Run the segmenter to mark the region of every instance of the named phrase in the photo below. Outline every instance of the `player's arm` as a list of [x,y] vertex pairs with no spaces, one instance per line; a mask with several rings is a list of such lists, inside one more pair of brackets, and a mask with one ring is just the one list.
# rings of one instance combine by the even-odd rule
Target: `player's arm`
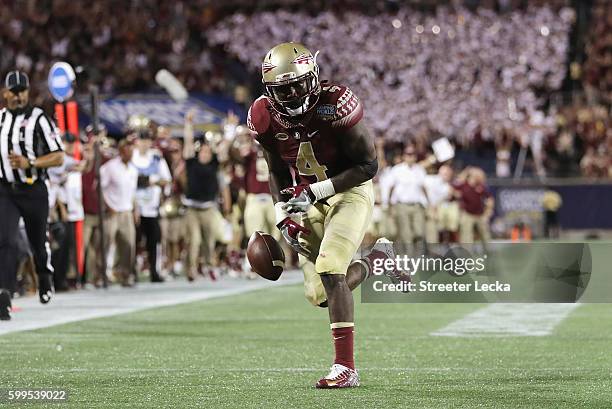
[[63,144],[58,130],[54,123],[43,113],[38,118],[35,125],[35,132],[36,136],[34,143],[36,152],[42,151],[41,155],[32,160],[27,157],[25,153],[18,155],[12,152],[9,156],[9,160],[12,167],[16,169],[28,169],[32,167],[41,168],[47,168],[61,166],[64,160]]
[[265,145],[261,144],[270,173],[269,182],[270,190],[275,204],[284,201],[280,192],[284,187],[293,185],[293,180],[289,168],[283,160],[276,153],[265,147]]
[[346,155],[354,160],[354,166],[344,171],[330,179],[334,189],[334,193],[343,192],[361,184],[373,178],[376,174],[378,170],[378,163],[375,145],[372,137],[364,124],[361,121],[344,132],[344,134],[341,138],[344,144]]
[[274,203],[277,227],[278,227],[287,243],[297,252],[305,256],[309,256],[309,250],[301,245],[298,239],[301,233],[307,235],[311,232],[291,219],[289,212],[285,210],[286,204],[281,193],[282,187],[293,185],[293,179],[288,166],[279,155],[263,144],[261,144],[264,153],[264,157],[269,167],[269,185]]
[[193,121],[194,111],[190,109],[187,113],[185,117],[184,127],[184,131],[183,159],[187,160],[195,157],[195,149],[194,138]]

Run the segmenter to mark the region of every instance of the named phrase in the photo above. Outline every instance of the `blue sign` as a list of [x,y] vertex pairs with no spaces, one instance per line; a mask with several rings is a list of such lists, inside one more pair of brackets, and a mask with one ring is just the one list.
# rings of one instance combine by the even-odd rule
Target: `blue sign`
[[[143,93],[141,94],[122,94],[105,96],[100,98],[98,109],[100,123],[104,124],[111,135],[122,135],[126,130],[128,119],[131,115],[142,115],[154,121],[158,124],[168,127],[175,136],[182,135],[185,115],[190,109],[194,111],[193,125],[211,127],[221,129],[228,112],[231,111],[240,117],[243,122],[247,119],[245,109],[230,99],[217,96],[193,93],[184,101],[175,101],[165,93]],[[91,122],[89,114],[91,108],[90,99],[83,96],[79,100],[79,104],[83,109],[79,110],[79,123],[85,125]]]
[[68,62],[57,62],[51,67],[48,78],[48,86],[53,98],[59,102],[63,102],[71,97],[74,92],[73,83],[76,78],[74,71]]

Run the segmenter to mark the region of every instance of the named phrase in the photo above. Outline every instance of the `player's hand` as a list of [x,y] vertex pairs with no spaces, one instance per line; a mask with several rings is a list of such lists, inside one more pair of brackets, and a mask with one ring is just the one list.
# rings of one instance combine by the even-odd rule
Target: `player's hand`
[[190,124],[194,123],[193,122],[196,111],[194,108],[192,108],[186,113],[185,117],[185,121]]
[[302,213],[307,211],[310,207],[316,200],[316,199],[310,188],[308,184],[302,184],[282,190],[280,193],[293,196],[286,203],[286,204],[281,208],[289,213]]
[[23,156],[12,153],[10,154],[9,155],[9,160],[10,166],[14,169],[26,169],[30,168],[30,164],[27,158]]
[[297,252],[302,255],[306,257],[310,256],[310,251],[306,247],[302,246],[298,239],[300,235],[308,235],[311,233],[310,230],[300,225],[291,219],[292,218],[287,217],[278,224],[277,225],[287,243]]

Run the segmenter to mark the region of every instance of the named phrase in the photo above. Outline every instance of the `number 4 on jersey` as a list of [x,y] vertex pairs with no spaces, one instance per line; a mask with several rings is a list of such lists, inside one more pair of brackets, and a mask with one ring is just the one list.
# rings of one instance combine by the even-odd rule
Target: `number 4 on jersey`
[[296,161],[296,166],[300,174],[306,176],[311,176],[315,175],[318,181],[326,180],[327,178],[326,172],[327,166],[319,164],[314,154],[311,142],[301,142],[300,144]]

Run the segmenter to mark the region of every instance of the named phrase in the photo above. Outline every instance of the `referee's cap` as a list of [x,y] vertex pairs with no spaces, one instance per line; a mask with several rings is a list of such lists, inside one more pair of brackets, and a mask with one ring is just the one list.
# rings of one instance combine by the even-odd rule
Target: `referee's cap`
[[16,71],[10,71],[6,76],[5,80],[5,84],[6,88],[13,92],[20,92],[29,88],[29,81],[28,76],[24,73],[20,71],[14,70]]

